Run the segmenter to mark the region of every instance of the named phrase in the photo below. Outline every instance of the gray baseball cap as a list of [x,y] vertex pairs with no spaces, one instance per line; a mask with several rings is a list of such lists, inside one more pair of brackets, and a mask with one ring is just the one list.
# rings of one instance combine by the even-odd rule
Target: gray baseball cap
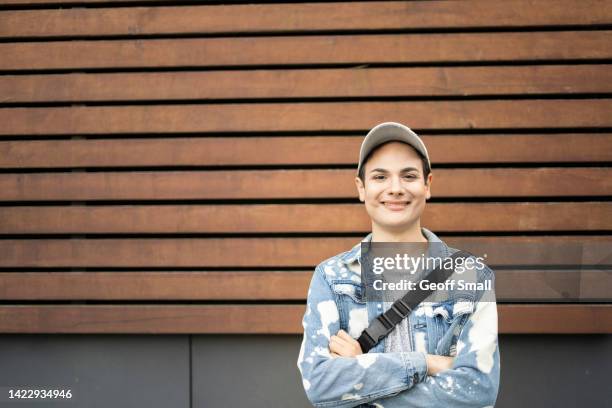
[[408,144],[424,156],[430,169],[431,165],[428,153],[424,143],[418,135],[405,125],[394,122],[385,122],[376,126],[370,130],[364,139],[361,145],[358,168],[358,172],[360,171],[368,154],[376,147],[384,143],[391,141],[400,141]]

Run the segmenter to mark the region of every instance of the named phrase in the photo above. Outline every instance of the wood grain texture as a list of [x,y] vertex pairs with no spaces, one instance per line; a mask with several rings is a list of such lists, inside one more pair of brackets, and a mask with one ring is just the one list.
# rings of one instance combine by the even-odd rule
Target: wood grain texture
[[[275,301],[284,300],[305,300],[313,272],[309,271],[186,271],[93,272],[0,272],[0,300],[10,301],[39,300],[145,300],[154,301],[189,300],[200,301],[223,300]],[[500,270],[495,273],[496,298],[498,302],[510,300],[524,302],[582,300],[607,302],[612,292],[612,270],[583,271],[561,270]]]
[[157,134],[195,132],[218,134],[223,132],[340,131],[364,132],[378,123],[386,121],[399,121],[418,131],[425,129],[453,129],[464,130],[479,129],[612,127],[611,101],[607,99],[544,99],[538,100],[440,101],[400,102],[340,102],[298,103],[244,103],[135,106],[88,106],[33,108],[0,108],[0,123],[4,124],[0,131],[3,136],[37,135]]
[[105,73],[84,73],[33,75],[10,75],[0,76],[0,103],[63,102],[142,101],[250,99],[289,98],[413,97],[446,96],[537,95],[555,94],[612,93],[612,72],[607,65],[539,65],[535,66],[481,67],[376,68],[364,69],[319,69],[175,72]]
[[[425,29],[440,28],[508,27],[606,24],[612,22],[612,6],[609,1],[593,0],[584,1],[568,0],[551,2],[543,1],[505,1],[495,0],[450,2],[440,1],[418,2],[337,2],[330,4],[265,4],[168,7],[146,7],[83,9],[68,9],[21,11],[6,11],[0,15],[0,37],[14,38],[27,37],[41,37],[176,34],[251,33],[264,32],[295,32],[329,30]],[[50,0],[27,1],[13,0],[1,0],[0,5],[17,4],[37,4],[70,3],[70,1]],[[99,0],[85,0],[78,3],[104,3]]]
[[[160,334],[180,333],[185,334],[239,333],[250,334],[303,334],[300,322],[305,311],[305,305],[96,305],[70,305],[18,306],[2,305],[0,309],[0,332],[7,333],[127,333]],[[499,334],[519,333],[529,334],[544,333],[612,333],[612,305],[536,305],[527,304],[523,305],[498,305]]]
[[[170,234],[201,233],[212,234],[237,233],[365,233],[371,230],[371,223],[363,204],[273,204],[233,205],[223,205],[69,206],[38,207],[34,206],[0,207],[0,234],[138,234],[157,233]],[[455,232],[594,231],[612,230],[612,205],[608,202],[549,202],[545,203],[429,203],[420,221],[435,231]]]
[[[363,135],[378,122],[399,120],[423,134],[434,165],[433,202],[428,205],[421,222],[451,246],[483,256],[496,272],[497,299],[503,303],[499,305],[499,333],[612,333],[610,250],[612,223],[610,163],[612,159],[612,72],[607,64],[612,58],[612,0],[529,0],[407,1],[212,5],[202,2],[175,6],[151,0],[0,0],[0,133],[0,310],[0,333],[301,334],[305,299],[314,265],[357,244],[372,227],[362,204],[355,202],[354,169]],[[543,301],[568,302],[578,299],[603,304],[534,304]]]
[[[308,237],[196,238],[191,237],[153,238],[100,238],[42,239],[0,239],[0,268],[81,268],[90,267],[107,268],[152,267],[175,268],[252,268],[270,267],[279,268],[292,267],[312,268],[323,260],[350,249],[364,238],[365,234],[354,237]],[[486,236],[446,237],[441,233],[440,238],[452,247],[465,250],[475,255],[484,257],[486,263],[492,266],[520,265],[525,266],[561,265],[565,266],[609,264],[611,236],[585,234],[579,235]]]
[[89,69],[98,68],[201,67],[322,64],[422,63],[467,62],[576,60],[604,59],[612,57],[612,46],[609,40],[611,31],[568,31],[501,33],[396,34],[291,36],[184,39],[116,40],[87,41],[83,40],[46,42],[0,43],[0,70]]
[[284,334],[298,334],[303,306],[287,305],[160,305],[62,306],[0,306],[0,332],[5,333],[138,333],[143,334],[196,333],[204,334],[221,333]]
[[[0,174],[0,200],[9,202],[24,201],[154,200],[175,200],[264,199],[308,199],[319,198],[354,199],[358,196],[355,181],[356,171],[351,169],[310,170],[248,170],[113,172],[10,173]],[[580,168],[544,167],[531,168],[434,169],[431,189],[433,198],[488,197],[538,197],[599,196],[612,195],[611,169],[606,167]]]
[[[126,0],[0,0],[0,5],[57,5],[66,4],[71,5],[75,3],[81,3],[85,4],[89,3],[94,4],[100,4],[98,5],[107,4],[111,5],[114,3],[118,5],[122,3],[126,3]],[[168,0],[128,0],[129,3],[136,2],[162,2]]]
[[567,334],[590,333],[612,333],[612,305],[541,305],[533,306],[527,304],[523,305],[498,305],[499,333],[530,334]]
[[[133,139],[126,138],[103,140],[34,140],[0,141],[0,168],[8,169],[47,168],[109,168],[122,167],[225,166],[343,165],[351,165],[356,168],[360,145],[363,140],[362,136],[236,137]],[[568,134],[547,134],[449,135],[422,136],[437,175],[443,175],[444,170],[435,168],[437,164],[470,163],[587,163],[612,161],[612,133],[581,134],[572,133]],[[440,179],[436,179],[438,189]]]

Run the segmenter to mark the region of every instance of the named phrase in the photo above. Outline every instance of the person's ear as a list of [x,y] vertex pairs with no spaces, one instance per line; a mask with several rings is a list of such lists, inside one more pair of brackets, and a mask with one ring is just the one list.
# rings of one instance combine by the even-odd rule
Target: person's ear
[[359,177],[355,177],[355,182],[358,192],[359,196],[359,200],[362,202],[365,202],[365,190],[364,185],[362,181]]
[[427,200],[429,200],[431,197],[431,187],[433,176],[433,175],[431,172],[428,174],[426,188],[427,188],[426,199]]

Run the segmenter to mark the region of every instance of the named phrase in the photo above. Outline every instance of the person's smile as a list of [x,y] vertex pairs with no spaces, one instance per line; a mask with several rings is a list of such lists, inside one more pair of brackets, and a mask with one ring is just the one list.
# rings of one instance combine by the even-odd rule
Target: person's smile
[[396,212],[402,211],[406,209],[410,203],[409,201],[386,200],[381,202],[383,204],[385,208],[391,211]]

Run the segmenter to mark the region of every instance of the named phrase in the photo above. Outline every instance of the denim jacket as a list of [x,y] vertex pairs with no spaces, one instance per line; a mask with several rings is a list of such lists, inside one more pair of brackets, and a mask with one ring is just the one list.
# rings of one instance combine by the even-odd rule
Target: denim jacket
[[[497,310],[494,294],[487,294],[487,302],[482,301],[482,293],[466,291],[451,291],[447,298],[434,302],[424,301],[407,317],[412,350],[385,352],[385,338],[367,353],[352,357],[331,357],[329,349],[330,336],[342,329],[356,339],[375,317],[384,311],[385,305],[364,300],[360,271],[361,247],[359,243],[350,250],[323,261],[315,268],[308,292],[306,310],[302,321],[304,333],[297,363],[308,399],[316,407],[484,407],[494,406],[498,394],[500,369],[497,335]],[[428,376],[425,353],[454,357],[452,368],[433,376]],[[458,250],[449,247],[429,230],[421,228],[429,242],[439,242],[440,256],[448,256]],[[478,281],[491,280],[494,288],[494,273],[485,265],[476,271]],[[371,233],[364,240],[371,240]]]

